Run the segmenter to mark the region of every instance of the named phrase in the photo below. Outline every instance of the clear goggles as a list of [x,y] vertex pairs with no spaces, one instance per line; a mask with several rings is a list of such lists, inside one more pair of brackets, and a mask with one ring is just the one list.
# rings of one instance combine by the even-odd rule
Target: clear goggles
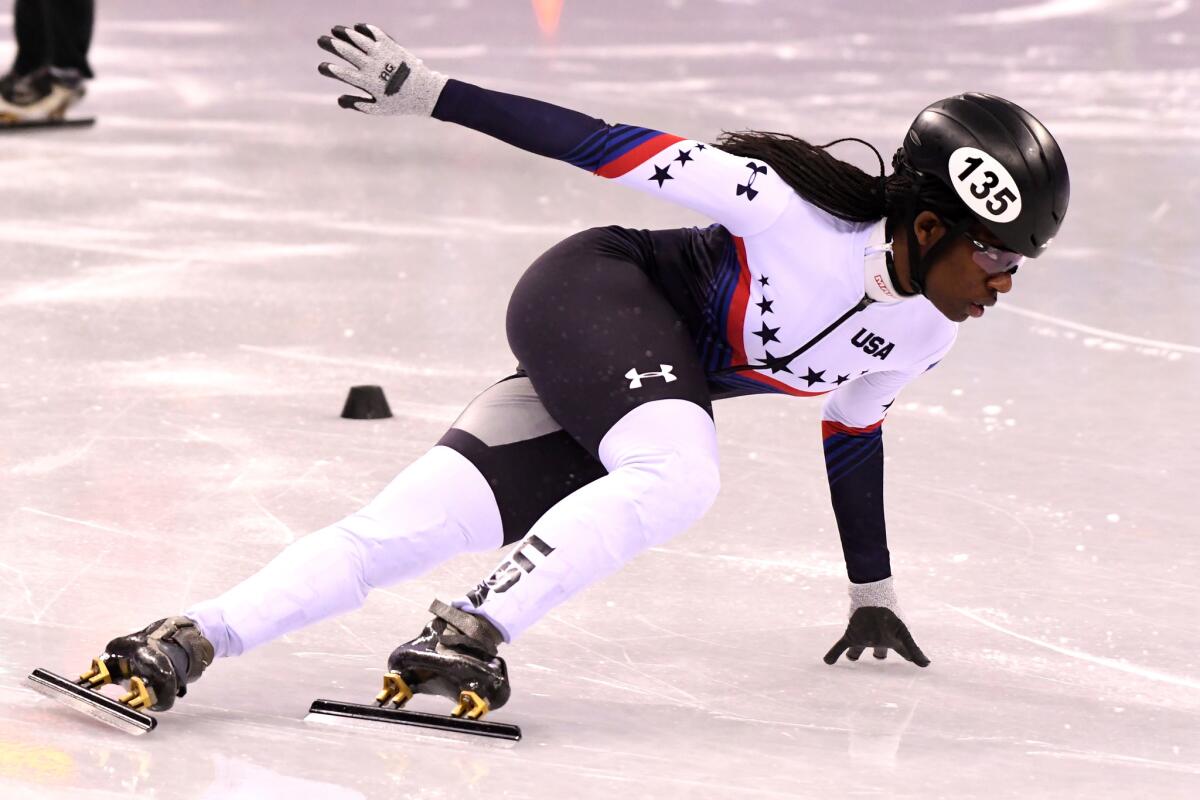
[[1025,259],[1024,255],[983,243],[964,233],[963,235],[973,247],[972,260],[978,265],[990,276],[1005,274],[1014,274]]

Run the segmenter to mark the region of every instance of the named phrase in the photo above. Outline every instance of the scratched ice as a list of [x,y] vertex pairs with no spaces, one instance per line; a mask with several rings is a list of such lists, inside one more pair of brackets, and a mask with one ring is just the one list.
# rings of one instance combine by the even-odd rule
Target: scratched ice
[[[1055,796],[1195,796],[1200,778],[1195,398],[1200,391],[1200,227],[1200,16],[1191,0],[971,0],[934,9],[920,3],[651,0],[567,1],[556,38],[544,38],[528,3],[391,4],[213,0],[196,5],[133,0],[102,4],[89,108],[101,118],[93,131],[8,136],[0,163],[7,201],[0,225],[0,793],[7,797],[536,797]],[[725,488],[703,524],[563,607],[509,651],[515,698],[498,716],[523,725],[527,739],[513,748],[303,722],[311,698],[369,698],[391,648],[421,625],[429,599],[462,591],[494,563],[491,555],[454,561],[417,581],[374,594],[365,609],[216,666],[152,735],[135,740],[77,717],[26,689],[29,668],[80,671],[108,638],[219,592],[291,541],[354,509],[439,436],[464,402],[513,363],[503,338],[503,298],[529,260],[570,231],[607,222],[655,228],[704,221],[564,167],[427,120],[376,120],[337,109],[313,40],[332,24],[377,21],[440,70],[499,89],[542,96],[608,118],[705,138],[742,127],[794,131],[817,141],[863,135],[888,153],[925,102],[967,88],[1018,98],[1057,131],[1072,164],[1072,214],[1046,261],[1022,267],[1016,291],[982,321],[964,325],[957,350],[897,403],[887,427],[890,535],[901,600],[933,665],[925,672],[895,661],[825,666],[819,659],[845,623],[844,579],[818,442],[818,403],[760,396],[719,405]],[[358,423],[336,417],[347,387],[382,383],[397,419]],[[867,150],[847,144],[838,152],[869,168]]]

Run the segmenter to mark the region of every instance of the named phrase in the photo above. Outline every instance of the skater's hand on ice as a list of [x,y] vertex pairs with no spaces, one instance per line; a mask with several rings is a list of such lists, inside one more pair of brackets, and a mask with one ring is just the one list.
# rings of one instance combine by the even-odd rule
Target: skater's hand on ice
[[849,660],[856,662],[866,648],[871,647],[876,659],[885,659],[889,649],[894,650],[905,659],[923,668],[931,663],[916,644],[903,621],[888,608],[869,606],[864,606],[856,609],[851,616],[845,633],[824,657],[825,663],[833,665],[844,652]]
[[900,619],[901,613],[892,578],[888,577],[881,580],[865,583],[849,583],[848,590],[850,601],[850,618],[846,632],[824,657],[826,664],[834,664],[844,651],[851,661],[857,661],[866,648],[871,647],[876,659],[885,659],[889,649],[894,650],[904,658],[923,668],[930,663],[913,640],[904,622]]
[[319,47],[341,58],[345,63],[320,63],[319,73],[343,82],[367,95],[343,95],[337,99],[340,106],[371,114],[431,115],[448,77],[424,66],[423,62],[397,43],[378,27],[359,23],[352,28],[337,26],[332,29],[332,36],[321,36],[318,41]]

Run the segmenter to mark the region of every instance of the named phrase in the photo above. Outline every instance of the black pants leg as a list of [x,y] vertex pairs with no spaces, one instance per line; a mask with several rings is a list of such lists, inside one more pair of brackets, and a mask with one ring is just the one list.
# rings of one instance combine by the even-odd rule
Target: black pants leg
[[87,57],[93,32],[95,7],[94,0],[16,0],[14,12],[14,28],[18,51],[12,71],[18,75],[27,75],[43,67],[77,70],[85,79],[94,77]]

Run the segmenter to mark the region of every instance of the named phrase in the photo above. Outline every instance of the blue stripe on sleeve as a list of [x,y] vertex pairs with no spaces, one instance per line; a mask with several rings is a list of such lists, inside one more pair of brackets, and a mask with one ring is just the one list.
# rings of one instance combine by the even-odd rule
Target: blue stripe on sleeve
[[850,580],[858,584],[881,580],[891,575],[883,506],[883,451],[882,427],[868,433],[856,434],[835,432],[823,439],[831,498]]
[[565,161],[577,167],[595,172],[660,133],[654,130],[621,124],[610,125],[600,119],[542,101],[485,89],[452,78],[445,85],[433,112],[434,118],[462,125],[487,134],[519,148],[540,155]]

